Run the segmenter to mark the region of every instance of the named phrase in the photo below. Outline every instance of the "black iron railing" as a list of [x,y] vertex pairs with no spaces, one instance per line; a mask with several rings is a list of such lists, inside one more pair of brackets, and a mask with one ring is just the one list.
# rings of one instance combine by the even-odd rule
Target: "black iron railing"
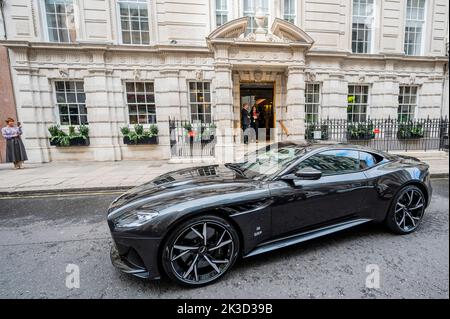
[[216,126],[214,123],[204,122],[193,122],[173,119],[169,119],[170,139],[171,153],[173,157],[215,157],[216,132]]
[[310,141],[332,141],[363,145],[384,151],[397,150],[411,151],[416,150],[448,150],[449,144],[449,122],[447,118],[429,119],[417,119],[405,122],[401,122],[395,119],[370,119],[365,122],[355,123],[342,119],[325,119],[315,123],[306,123],[306,139]]

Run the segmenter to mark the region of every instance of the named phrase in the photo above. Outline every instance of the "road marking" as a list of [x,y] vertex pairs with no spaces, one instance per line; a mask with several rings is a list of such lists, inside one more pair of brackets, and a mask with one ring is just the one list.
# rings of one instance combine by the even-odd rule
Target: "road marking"
[[0,196],[0,200],[7,199],[19,199],[38,198],[59,197],[85,196],[107,195],[113,195],[122,194],[126,191],[106,191],[104,192],[85,192],[73,193],[67,192],[59,194],[44,193],[40,194],[24,194]]
[[10,247],[21,246],[40,245],[56,244],[63,243],[79,242],[86,241],[90,241],[107,240],[107,241],[111,240],[111,237],[96,237],[92,238],[72,239],[55,240],[49,241],[23,243],[0,244],[0,247]]

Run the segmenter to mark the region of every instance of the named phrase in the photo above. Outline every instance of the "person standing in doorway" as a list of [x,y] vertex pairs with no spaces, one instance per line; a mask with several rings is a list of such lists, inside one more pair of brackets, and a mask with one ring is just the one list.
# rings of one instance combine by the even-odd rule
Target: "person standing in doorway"
[[14,125],[15,122],[13,118],[8,118],[6,121],[7,126],[1,130],[3,137],[7,140],[6,149],[6,162],[13,162],[16,169],[21,169],[24,161],[28,160],[25,148],[23,143],[21,139],[22,131],[21,123],[19,121],[17,126]]
[[258,138],[259,120],[259,113],[257,105],[253,105],[251,112],[251,127],[254,129],[255,133],[256,142],[258,142]]
[[249,105],[248,103],[244,103],[242,109],[241,118],[242,116],[241,122],[244,135],[244,144],[248,144],[248,133],[247,129],[250,127],[251,123],[251,118],[249,112]]

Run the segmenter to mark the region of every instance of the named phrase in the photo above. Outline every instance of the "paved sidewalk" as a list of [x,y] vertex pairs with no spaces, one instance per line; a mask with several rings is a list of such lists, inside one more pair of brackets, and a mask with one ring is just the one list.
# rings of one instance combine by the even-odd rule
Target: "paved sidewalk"
[[70,190],[75,191],[121,189],[129,188],[146,182],[161,174],[190,166],[194,164],[168,164],[165,160],[164,162],[152,161],[119,161],[115,162],[56,162],[41,164],[25,164],[23,169],[19,170],[12,169],[12,163],[0,164],[0,174],[2,182],[0,186],[0,196],[15,193],[20,193]]
[[[0,186],[0,196],[33,192],[47,192],[101,190],[126,189],[146,182],[161,174],[190,166],[202,165],[198,163],[190,163],[176,164],[165,161],[119,161],[117,162],[57,162],[42,164],[25,164],[25,168],[21,170],[12,170],[12,163],[0,164],[0,176],[2,182]],[[415,152],[401,153],[420,158],[430,164],[431,177],[448,177],[449,169],[449,160],[448,153],[431,151],[429,152]]]

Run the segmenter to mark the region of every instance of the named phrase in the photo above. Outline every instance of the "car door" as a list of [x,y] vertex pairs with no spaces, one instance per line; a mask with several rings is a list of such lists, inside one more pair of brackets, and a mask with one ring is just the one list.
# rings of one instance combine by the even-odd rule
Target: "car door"
[[318,152],[303,160],[293,169],[292,173],[300,169],[309,167],[322,171],[322,176],[317,180],[297,180],[297,187],[292,182],[281,180],[274,181],[270,186],[271,195],[274,201],[272,208],[272,222],[273,236],[279,235],[321,224],[338,221],[359,213],[366,185],[366,178],[360,167],[358,150],[336,149]]

